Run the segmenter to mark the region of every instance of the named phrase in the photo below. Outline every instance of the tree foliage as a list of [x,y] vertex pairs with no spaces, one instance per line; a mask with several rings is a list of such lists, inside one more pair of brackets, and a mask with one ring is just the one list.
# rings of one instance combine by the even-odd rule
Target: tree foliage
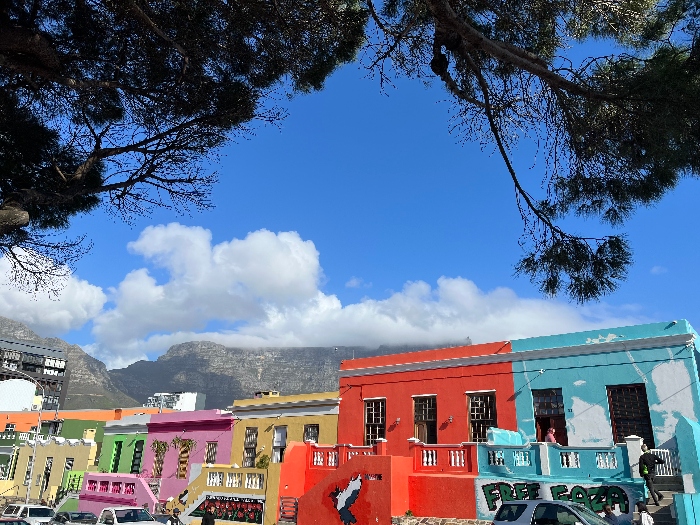
[[[598,219],[612,228],[622,226],[637,207],[652,204],[677,185],[681,178],[700,174],[700,46],[698,30],[698,3],[694,0],[508,0],[388,0],[379,7],[366,0],[378,30],[371,67],[386,81],[391,67],[411,77],[437,76],[455,100],[457,125],[465,139],[494,143],[514,184],[517,203],[526,226],[521,243],[527,252],[516,267],[550,296],[562,292],[581,303],[615,290],[631,263],[631,249],[623,234],[588,237],[569,233],[560,226],[562,219],[571,214]],[[543,194],[535,198],[515,169],[510,156],[524,138],[536,141],[546,160],[543,172]],[[581,47],[604,51],[577,64],[571,57]]]
[[0,184],[0,249],[14,265],[20,283],[32,288],[51,285],[82,252],[80,241],[59,242],[47,235],[68,225],[72,217],[102,205],[126,218],[163,206],[181,209],[209,207],[208,195],[215,178],[204,166],[220,146],[235,133],[245,133],[253,121],[276,122],[284,113],[272,103],[279,94],[318,90],[337,65],[353,60],[363,38],[368,13],[356,0],[233,0],[7,0],[0,3],[0,166],[4,170]]

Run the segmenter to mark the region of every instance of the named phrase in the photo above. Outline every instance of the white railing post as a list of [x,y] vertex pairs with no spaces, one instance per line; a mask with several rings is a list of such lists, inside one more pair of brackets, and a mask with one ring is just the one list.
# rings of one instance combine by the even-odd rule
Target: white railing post
[[539,454],[541,471],[541,475],[546,476],[550,476],[551,474],[549,455],[549,445],[545,441],[540,443],[532,443],[533,450],[537,447]]
[[627,445],[628,463],[630,467],[630,474],[632,478],[641,478],[639,471],[639,461],[641,454],[642,437],[632,435],[625,437],[625,440]]

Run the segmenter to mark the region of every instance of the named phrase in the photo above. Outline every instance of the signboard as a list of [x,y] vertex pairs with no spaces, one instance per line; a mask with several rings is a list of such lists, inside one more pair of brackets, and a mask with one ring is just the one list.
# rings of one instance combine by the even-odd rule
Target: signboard
[[588,483],[554,483],[529,480],[505,479],[494,479],[478,478],[475,482],[477,512],[479,519],[492,519],[502,502],[522,500],[570,501],[583,504],[594,512],[598,513],[602,512],[602,506],[608,503],[616,514],[626,519],[632,519],[635,505],[637,501],[643,500],[643,485],[631,483],[594,484]]
[[205,510],[211,505],[215,506],[214,517],[216,521],[227,521],[239,523],[248,523],[263,524],[264,504],[263,500],[249,498],[229,496],[215,496],[209,495],[188,516],[201,518],[205,514]]

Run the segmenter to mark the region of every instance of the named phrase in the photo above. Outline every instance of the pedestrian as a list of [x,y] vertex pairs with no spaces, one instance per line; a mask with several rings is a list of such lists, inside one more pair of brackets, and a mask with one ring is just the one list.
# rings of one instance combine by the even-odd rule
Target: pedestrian
[[47,506],[46,500],[42,498],[40,502],[41,505],[43,506]]
[[167,524],[170,525],[183,525],[182,522],[179,517],[180,513],[180,509],[178,508],[174,508],[171,515],[168,519]]
[[637,504],[637,510],[639,514],[639,520],[635,523],[638,525],[654,525],[653,517],[649,513],[647,507],[643,502],[639,501]]
[[619,525],[619,521],[617,516],[613,512],[611,506],[608,504],[603,505],[603,510],[604,514],[603,519],[611,525]]
[[663,460],[650,452],[646,444],[642,444],[642,454],[639,460],[639,474],[645,479],[646,485],[653,500],[656,506],[659,506],[659,500],[665,496],[654,488],[655,472],[656,464],[664,464]]
[[552,443],[557,443],[555,436],[555,429],[553,428],[549,428],[545,437],[545,442]]
[[144,503],[142,506],[143,509],[147,511],[149,511],[149,507],[148,503]]
[[205,513],[203,517],[202,518],[201,525],[215,525],[214,511],[215,509],[213,504],[210,504],[207,508]]

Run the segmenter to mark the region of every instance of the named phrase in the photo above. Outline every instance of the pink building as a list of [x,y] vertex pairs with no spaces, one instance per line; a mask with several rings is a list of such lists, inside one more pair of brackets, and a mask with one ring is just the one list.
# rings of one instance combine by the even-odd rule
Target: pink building
[[153,510],[157,501],[149,487],[147,480],[134,476],[122,474],[100,473],[86,473],[82,488],[79,497],[78,510],[82,512],[92,512],[99,516],[104,507],[123,506],[139,506],[148,505],[149,510]]
[[[148,436],[144,452],[143,469],[141,476],[151,478],[152,482],[157,480],[157,499],[162,503],[172,496],[176,498],[184,491],[190,480],[195,478],[201,470],[201,464],[206,463],[230,464],[234,418],[231,413],[214,410],[200,410],[200,411],[153,414],[148,425]],[[153,449],[161,447],[161,451],[158,455]]]

